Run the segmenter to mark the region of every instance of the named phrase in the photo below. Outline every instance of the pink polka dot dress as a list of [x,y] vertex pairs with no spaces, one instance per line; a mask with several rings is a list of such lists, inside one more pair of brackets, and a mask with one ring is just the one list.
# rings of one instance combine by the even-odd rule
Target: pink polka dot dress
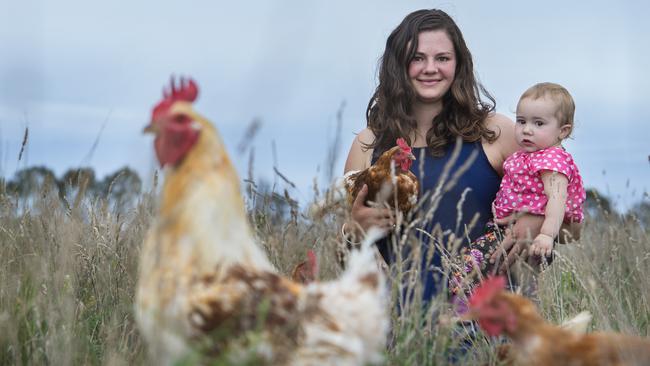
[[584,218],[583,206],[586,196],[582,180],[577,167],[571,155],[562,148],[558,146],[531,152],[519,151],[508,157],[504,163],[504,176],[492,207],[497,218],[504,218],[515,212],[526,212],[544,216],[547,199],[540,173],[545,170],[563,174],[568,178],[567,197],[564,220],[566,222],[582,222]]

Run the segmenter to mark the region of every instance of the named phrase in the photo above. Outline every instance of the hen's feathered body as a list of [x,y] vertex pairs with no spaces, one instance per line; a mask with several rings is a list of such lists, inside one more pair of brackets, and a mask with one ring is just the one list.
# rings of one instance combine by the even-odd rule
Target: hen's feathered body
[[[330,283],[315,283],[305,287],[278,274],[256,242],[248,223],[237,175],[216,130],[211,123],[193,111],[189,102],[179,101],[170,105],[168,113],[174,121],[180,114],[192,120],[190,127],[198,132],[198,138],[181,160],[167,169],[158,212],[141,251],[139,279],[135,304],[137,322],[154,358],[164,364],[172,364],[196,350],[205,354],[219,354],[240,344],[269,364],[326,364],[359,365],[380,360],[388,326],[386,301],[387,295],[382,274],[376,267],[369,244],[357,256],[357,266],[349,268],[338,281]],[[246,334],[257,334],[257,342],[246,341]],[[152,127],[159,135],[161,127]],[[156,141],[157,148],[165,144]]]
[[638,337],[614,333],[596,332],[586,334],[547,323],[539,314],[533,302],[522,296],[503,290],[502,286],[505,280],[489,278],[470,299],[470,314],[478,320],[480,326],[490,335],[494,336],[502,334],[508,337],[512,342],[506,356],[508,364],[539,366],[551,365],[562,366],[604,366],[608,365],[627,366],[650,365],[650,340]]
[[412,163],[415,158],[406,142],[401,138],[397,140],[397,145],[383,153],[374,164],[363,170],[349,171],[335,182],[329,196],[313,205],[311,209],[312,216],[319,217],[331,207],[339,207],[341,202],[346,202],[349,208],[353,203],[364,185],[368,186],[368,190],[365,204],[373,203],[390,207],[405,215],[412,210],[417,203],[419,191],[419,179],[409,170]]
[[381,155],[375,164],[365,170],[348,172],[344,177],[343,181],[347,191],[348,205],[353,203],[364,184],[368,186],[368,192],[367,196],[368,200],[377,203],[384,201],[392,208],[396,208],[401,212],[406,214],[416,205],[419,192],[419,180],[410,170],[402,171],[398,168],[391,168],[391,163],[392,157],[400,147],[397,146]]

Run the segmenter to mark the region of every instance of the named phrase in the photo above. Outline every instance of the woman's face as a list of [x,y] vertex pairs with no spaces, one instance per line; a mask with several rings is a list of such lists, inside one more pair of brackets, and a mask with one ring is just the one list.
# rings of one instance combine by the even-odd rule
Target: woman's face
[[418,36],[418,48],[414,57],[408,67],[408,72],[409,78],[419,100],[425,103],[438,103],[450,88],[453,82],[455,76],[456,62],[456,57],[452,41],[444,30],[422,31]]

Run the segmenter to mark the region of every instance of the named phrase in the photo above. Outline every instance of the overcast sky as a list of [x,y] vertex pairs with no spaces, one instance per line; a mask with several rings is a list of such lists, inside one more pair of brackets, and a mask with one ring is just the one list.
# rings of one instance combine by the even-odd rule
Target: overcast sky
[[[310,200],[315,177],[323,185],[328,149],[335,137],[337,111],[343,104],[341,140],[335,173],[342,173],[344,159],[355,133],[365,127],[365,109],[376,83],[377,61],[383,51],[387,35],[409,12],[422,8],[443,8],[457,21],[473,54],[477,75],[497,100],[497,110],[513,119],[518,96],[535,82],[552,81],[564,85],[573,95],[577,105],[575,139],[565,144],[578,163],[586,184],[608,194],[624,208],[639,200],[650,187],[650,134],[648,92],[650,88],[649,6],[647,1],[454,1],[342,1],[269,0],[245,2],[205,1],[19,1],[0,0],[0,173],[8,177],[24,166],[46,165],[59,174],[72,167],[93,166],[100,177],[127,165],[139,171],[148,182],[155,166],[151,138],[140,133],[171,74],[191,75],[199,84],[201,93],[195,107],[217,124],[242,175],[247,175],[249,150],[240,155],[236,149],[252,120],[260,118],[261,127],[249,146],[255,149],[254,176],[282,185],[271,169],[275,163],[280,172],[298,185],[290,194],[302,201]],[[17,161],[25,126],[30,130],[27,154]]]

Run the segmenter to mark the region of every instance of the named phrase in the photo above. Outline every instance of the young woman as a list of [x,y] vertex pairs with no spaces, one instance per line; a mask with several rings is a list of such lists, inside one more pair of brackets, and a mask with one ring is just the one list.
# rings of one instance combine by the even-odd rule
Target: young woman
[[[447,163],[453,163],[451,175],[470,159],[471,163],[450,190],[444,193],[429,223],[423,229],[430,232],[437,223],[444,232],[474,240],[482,234],[485,225],[492,216],[491,207],[501,180],[503,161],[518,149],[514,135],[514,123],[507,117],[494,113],[494,100],[475,78],[471,54],[457,25],[444,11],[435,9],[416,11],[408,15],[389,36],[379,69],[379,84],[367,107],[367,127],[354,138],[345,166],[345,172],[364,169],[370,166],[379,155],[393,145],[397,138],[403,137],[412,147],[417,160],[424,156],[424,161],[416,160],[410,169],[421,180],[421,194],[432,191],[437,185]],[[364,205],[366,190],[362,190],[353,205],[351,213],[352,222],[345,229],[353,233],[366,230],[373,225],[388,228],[395,224],[389,209],[372,208]],[[504,240],[505,249],[511,249],[512,260],[521,246],[513,238],[525,238],[526,229],[540,227],[542,222],[533,217],[523,217],[513,225],[512,234]],[[424,290],[423,297],[428,300],[438,292],[441,279],[434,276],[435,268],[442,266],[438,250],[430,263],[425,263]],[[391,247],[386,239],[377,245],[388,264],[392,261]],[[457,139],[461,140],[460,152],[455,160],[451,158]],[[426,250],[430,241],[423,235],[422,243]]]

